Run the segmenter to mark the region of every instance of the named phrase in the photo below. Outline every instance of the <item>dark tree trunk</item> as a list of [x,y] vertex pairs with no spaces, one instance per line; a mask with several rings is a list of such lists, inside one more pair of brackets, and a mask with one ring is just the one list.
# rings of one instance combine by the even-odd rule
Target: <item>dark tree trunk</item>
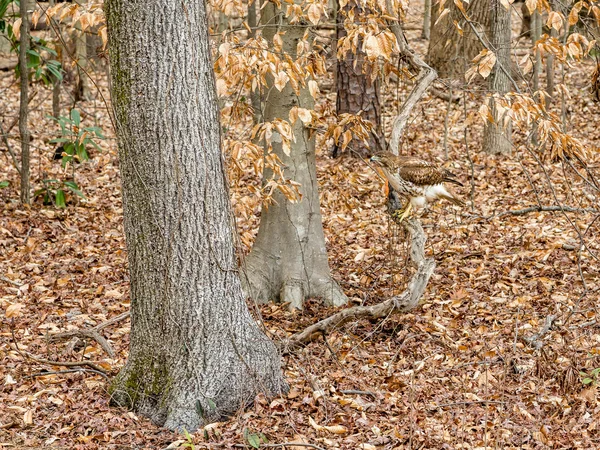
[[[273,151],[285,165],[285,177],[301,184],[302,200],[295,203],[289,202],[279,191],[274,195],[275,203],[262,210],[260,225],[255,244],[243,264],[245,275],[242,279],[249,295],[258,302],[278,301],[289,302],[292,308],[302,308],[303,300],[310,297],[322,297],[326,303],[338,306],[346,303],[347,299],[336,282],[332,279],[328,263],[319,200],[315,154],[315,138],[299,118],[292,127],[295,138],[288,156],[283,150],[280,138],[273,138]],[[314,102],[307,88],[301,88],[298,96],[288,82],[281,92],[273,86],[265,88],[268,95],[264,101],[264,120],[268,122],[278,118],[287,118],[293,106],[312,109]],[[295,59],[298,41],[303,37],[306,29],[303,23],[292,26],[281,9],[277,9],[271,1],[261,10],[261,24],[278,23],[286,33],[282,50]],[[265,27],[263,35],[272,44],[274,34],[281,30],[277,27]],[[269,178],[272,174],[267,170],[264,177]]]
[[19,127],[21,142],[21,158],[20,173],[21,177],[20,190],[20,198],[22,204],[30,204],[30,132],[28,126],[28,105],[29,69],[27,65],[27,53],[29,49],[29,26],[28,7],[31,3],[27,0],[21,0],[20,5],[21,24],[20,31],[20,46],[19,59],[20,81],[20,98],[19,121]]
[[[372,76],[378,72],[377,64],[367,62],[365,54],[361,49],[363,43],[359,43],[357,53],[347,52],[342,59],[337,58],[336,87],[337,94],[336,105],[336,111],[338,115],[343,113],[356,114],[362,111],[361,117],[371,123],[374,131],[379,137],[383,138],[381,127],[381,110],[380,83],[378,75],[373,81]],[[353,139],[344,151],[351,155],[366,157],[383,150],[375,136],[371,135],[366,144],[361,140]],[[349,0],[347,5],[342,10],[338,11],[337,18],[336,38],[338,40],[347,35],[343,25],[345,18],[350,10],[354,9],[356,17],[364,17],[366,12],[356,0]],[[339,156],[343,153],[340,145],[333,148],[333,156]]]
[[[493,93],[504,94],[510,90],[511,84],[510,76],[511,66],[511,13],[502,4],[500,0],[492,0],[492,19],[491,42],[492,48],[495,52],[497,60],[490,77],[490,89]],[[496,154],[507,154],[511,152],[511,124],[505,117],[501,116],[495,105],[493,96],[490,101],[491,112],[495,122],[486,122],[484,131],[483,148],[487,153]]]
[[[436,24],[441,12],[439,8],[440,0],[433,0],[431,18],[431,27],[427,61],[438,73],[439,78],[464,79],[464,74],[471,62],[484,48],[476,35],[465,21],[461,13],[452,1],[445,2],[444,8],[449,8],[450,12],[446,15]],[[481,36],[489,36],[490,22],[490,0],[472,0],[470,4],[464,3],[467,15],[473,23]],[[455,21],[461,25],[463,32],[461,37],[454,23]]]
[[189,0],[184,3],[153,0],[107,0],[106,10],[110,47],[112,98],[116,119],[123,193],[125,227],[131,283],[131,342],[128,360],[111,386],[113,402],[129,407],[168,428],[193,430],[247,405],[258,393],[277,394],[288,388],[282,377],[279,356],[274,345],[259,329],[247,309],[242,291],[234,252],[232,220],[220,146],[219,115],[208,37],[205,4],[204,0]]

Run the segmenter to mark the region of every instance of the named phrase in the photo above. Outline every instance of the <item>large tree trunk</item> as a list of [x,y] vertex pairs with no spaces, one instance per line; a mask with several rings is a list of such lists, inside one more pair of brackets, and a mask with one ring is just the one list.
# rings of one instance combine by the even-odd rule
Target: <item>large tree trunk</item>
[[[440,0],[433,0],[431,16],[431,27],[427,61],[438,73],[439,78],[464,79],[464,74],[473,59],[483,50],[483,46],[469,25],[465,21],[461,13],[452,1],[446,1],[444,7],[449,9],[449,13],[436,23],[442,11],[439,10]],[[480,35],[484,36],[489,35],[490,23],[490,5],[489,0],[473,0],[469,3],[463,2],[468,17],[474,24]],[[463,32],[462,37],[455,25],[455,21],[461,25]]]
[[[275,203],[262,210],[259,231],[254,245],[243,265],[245,276],[243,280],[249,295],[258,302],[276,301],[289,302],[292,308],[301,308],[305,297],[321,297],[327,304],[340,305],[347,303],[347,299],[336,282],[332,279],[328,263],[319,200],[315,156],[315,138],[303,124],[301,120],[297,120],[292,127],[295,139],[291,146],[290,155],[286,155],[281,144],[281,139],[273,138],[273,151],[283,162],[285,169],[285,177],[301,184],[302,200],[295,203],[289,202],[280,192],[274,195]],[[268,122],[278,118],[287,118],[293,106],[313,109],[313,100],[307,88],[300,88],[300,95],[296,95],[289,83],[280,91],[273,86],[267,87],[268,96],[265,100],[264,120]],[[269,1],[261,12],[261,24],[278,23],[285,32],[283,49],[291,58],[295,58],[297,45],[305,32],[305,24],[291,25],[285,15]],[[263,35],[272,45],[274,33],[280,31],[278,27],[265,27]],[[272,174],[267,170],[264,177],[269,178]]]
[[[361,49],[363,43],[359,43],[356,54],[349,52],[342,58],[337,58],[336,87],[337,94],[336,105],[336,111],[338,115],[345,113],[357,114],[362,110],[361,117],[371,123],[374,131],[380,139],[371,134],[366,144],[361,140],[353,139],[345,150],[349,155],[366,157],[383,150],[379,143],[382,138],[380,85],[379,76],[372,80],[372,75],[378,73],[378,67],[376,63],[371,63],[367,60],[366,55]],[[337,18],[336,37],[338,41],[347,34],[343,24],[348,14],[353,8],[357,18],[366,17],[367,11],[355,0],[349,0],[343,10],[338,11]],[[340,156],[342,152],[341,146],[336,145],[333,150],[333,156]]]
[[[500,0],[492,0],[492,21],[491,40],[492,48],[495,52],[497,60],[490,77],[490,88],[493,93],[504,94],[510,90],[511,82],[510,78],[511,64],[510,52],[511,48],[511,13],[502,4]],[[507,154],[511,152],[511,125],[507,118],[499,115],[493,96],[490,100],[490,107],[494,122],[487,122],[484,131],[483,147],[486,152],[493,154]]]
[[153,0],[107,0],[106,11],[110,45],[112,97],[116,118],[123,192],[124,215],[131,283],[131,344],[128,361],[112,384],[111,392],[114,402],[134,409],[168,428],[193,430],[247,405],[257,393],[276,394],[288,388],[282,377],[279,356],[274,345],[259,329],[247,309],[241,287],[234,250],[231,214],[220,146],[219,115],[208,38],[205,4],[204,0],[189,0],[184,3]]

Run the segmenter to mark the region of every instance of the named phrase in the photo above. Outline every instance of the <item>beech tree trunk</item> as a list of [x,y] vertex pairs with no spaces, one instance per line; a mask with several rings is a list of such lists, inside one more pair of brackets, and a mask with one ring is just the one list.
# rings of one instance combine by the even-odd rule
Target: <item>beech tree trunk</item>
[[[484,47],[470,27],[465,21],[461,13],[452,1],[445,1],[444,8],[449,8],[449,12],[436,24],[441,13],[439,9],[440,0],[433,0],[431,15],[431,27],[427,58],[429,65],[437,71],[440,78],[464,79],[464,74],[473,59],[482,51]],[[490,0],[473,0],[469,3],[463,2],[467,15],[482,36],[489,36],[490,24]],[[461,25],[463,32],[461,37],[456,27],[455,21]]]
[[[510,56],[511,44],[511,13],[502,4],[500,0],[492,0],[492,19],[491,42],[492,48],[496,55],[497,61],[490,76],[490,88],[493,93],[504,94],[510,90],[511,84],[509,74],[511,70],[511,60]],[[486,122],[484,132],[483,147],[485,151],[491,154],[509,154],[511,150],[511,123],[501,116],[496,108],[493,96],[490,100],[490,107],[494,122]]]
[[[282,149],[281,140],[274,131],[273,150],[285,165],[285,177],[301,184],[302,201],[291,203],[279,192],[274,195],[275,202],[262,210],[259,230],[254,246],[242,265],[244,273],[242,280],[249,295],[258,302],[278,301],[289,302],[292,308],[302,308],[304,299],[311,297],[320,297],[328,304],[339,306],[347,303],[347,299],[336,282],[332,279],[328,263],[319,201],[315,154],[315,139],[300,119],[292,126],[295,137],[289,157]],[[272,2],[268,2],[261,12],[261,24],[279,24],[264,28],[263,35],[272,44],[274,35],[281,29],[285,31],[283,49],[294,60],[298,42],[305,33],[306,23],[290,24],[282,10],[276,8]],[[268,96],[265,100],[264,120],[268,122],[276,118],[288,118],[290,110],[295,106],[309,109],[313,108],[313,100],[307,88],[301,88],[298,97],[288,82],[281,92],[273,86],[267,87]],[[271,172],[265,170],[265,178],[270,178]]]
[[[372,124],[374,132],[382,139],[380,82],[378,76],[373,80],[372,75],[378,72],[377,64],[368,62],[365,54],[361,49],[363,43],[359,43],[357,53],[347,52],[342,59],[337,58],[336,73],[336,111],[338,115],[344,113],[357,114],[362,110],[361,117]],[[367,157],[384,150],[375,136],[370,135],[366,144],[361,140],[353,139],[342,153],[341,146],[334,146],[333,157],[339,156],[343,153],[347,153],[352,156]],[[347,35],[343,24],[348,12],[354,9],[357,18],[365,17],[366,12],[356,0],[349,0],[346,6],[337,15],[336,39],[338,40]]]
[[201,0],[188,0],[184,3],[153,0],[109,0],[105,3],[109,37],[113,105],[116,118],[123,192],[124,218],[131,284],[131,342],[128,360],[112,384],[111,391],[113,402],[133,409],[167,428],[192,430],[236,411],[248,404],[259,392],[274,395],[287,389],[281,370],[280,358],[273,343],[260,331],[246,307],[234,251],[232,219],[220,145],[219,115],[209,43],[205,2]]

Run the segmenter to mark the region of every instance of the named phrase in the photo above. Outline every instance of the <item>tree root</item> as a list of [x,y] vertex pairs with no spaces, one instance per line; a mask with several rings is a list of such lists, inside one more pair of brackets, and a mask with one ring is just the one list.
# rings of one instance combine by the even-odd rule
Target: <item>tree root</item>
[[[406,312],[416,307],[425,290],[429,280],[435,269],[435,261],[430,258],[425,258],[424,248],[426,239],[422,226],[416,218],[405,219],[401,224],[410,236],[410,257],[417,270],[411,279],[406,290],[402,294],[393,297],[378,304],[370,306],[357,306],[343,310],[324,319],[291,336],[281,344],[282,352],[287,353],[296,348],[313,341],[346,323],[360,319],[367,318],[371,319],[385,317],[394,312]],[[396,195],[392,194],[391,202],[397,199]]]

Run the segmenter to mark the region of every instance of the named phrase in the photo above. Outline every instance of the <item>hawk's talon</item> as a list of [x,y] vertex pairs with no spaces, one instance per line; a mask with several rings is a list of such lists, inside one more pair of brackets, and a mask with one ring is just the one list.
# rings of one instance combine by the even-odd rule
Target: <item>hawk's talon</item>
[[411,215],[412,207],[412,203],[408,202],[408,205],[403,209],[399,209],[395,211],[392,215],[392,218],[399,224],[404,220]]

